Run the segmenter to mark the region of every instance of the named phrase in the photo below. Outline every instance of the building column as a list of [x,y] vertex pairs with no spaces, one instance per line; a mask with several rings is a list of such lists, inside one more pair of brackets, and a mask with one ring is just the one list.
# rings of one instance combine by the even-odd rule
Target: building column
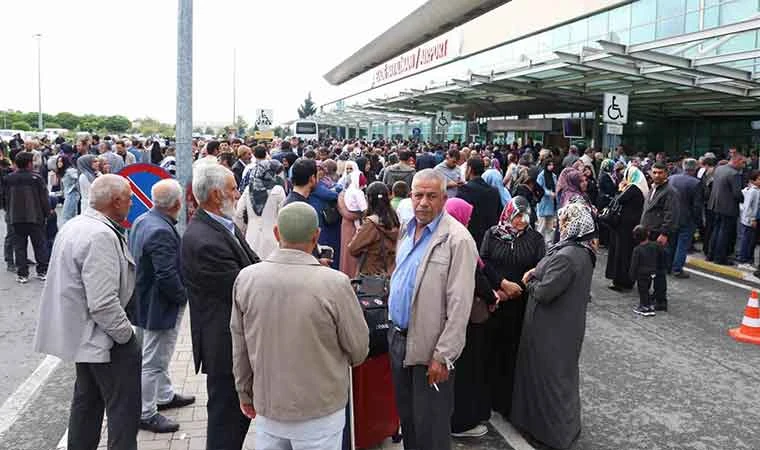
[[384,134],[383,136],[385,140],[389,140],[390,138],[390,130],[389,121],[386,120],[384,123]]
[[410,135],[409,134],[409,119],[407,119],[404,121],[403,132],[403,138],[405,139],[409,139]]

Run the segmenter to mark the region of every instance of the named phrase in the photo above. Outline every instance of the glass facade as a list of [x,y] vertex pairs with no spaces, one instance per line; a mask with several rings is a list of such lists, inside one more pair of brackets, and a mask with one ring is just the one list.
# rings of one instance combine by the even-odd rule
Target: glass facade
[[[553,60],[555,50],[578,54],[586,47],[600,48],[596,41],[603,39],[630,45],[689,33],[738,22],[760,16],[760,0],[638,0],[631,3],[589,16],[500,46],[406,78],[386,85],[367,90],[372,73],[366,73],[345,85],[345,89],[362,92],[347,99],[346,104],[365,104],[371,100],[396,97],[404,90],[431,88],[448,89],[448,82],[453,78],[468,79],[470,74],[487,74],[525,66],[528,61],[539,62]],[[687,150],[699,154],[733,145],[755,147],[760,140],[749,128],[750,117],[728,118],[716,118],[701,120],[644,120],[644,125],[630,125],[625,127],[623,141],[633,147],[654,151],[678,151]],[[681,54],[686,57],[714,56],[760,48],[760,31],[755,30],[724,38],[713,39],[687,49]],[[726,64],[744,70],[760,72],[760,57]],[[371,135],[403,134],[403,125],[393,125],[387,132],[382,124],[373,124]],[[408,124],[408,132],[417,127],[421,129],[423,140],[432,137],[430,122],[424,121]],[[449,128],[447,139],[463,138],[465,123]],[[662,48],[657,50],[666,53],[675,48]],[[537,79],[543,74],[533,74]]]
[[[403,90],[439,86],[453,78],[467,79],[470,73],[488,73],[526,65],[526,60],[541,61],[554,59],[553,51],[563,51],[578,54],[585,47],[599,48],[597,40],[604,39],[626,44],[634,44],[734,23],[760,15],[760,0],[640,0],[563,25],[544,32],[511,42],[475,55],[457,60],[428,72],[424,72],[377,88],[365,90],[370,84],[371,72],[366,73],[347,83],[341,88],[350,92],[364,91],[347,99],[348,104],[364,104],[372,99],[397,96]],[[750,31],[735,36],[709,49],[710,43],[693,47],[683,53],[684,57],[709,56],[760,48],[760,32]],[[751,59],[727,64],[741,69],[760,71],[760,59]],[[658,50],[666,53],[668,48]]]

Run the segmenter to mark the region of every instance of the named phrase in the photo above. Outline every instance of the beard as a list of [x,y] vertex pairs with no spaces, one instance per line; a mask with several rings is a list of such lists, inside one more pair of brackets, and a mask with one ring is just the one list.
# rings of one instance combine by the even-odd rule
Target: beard
[[229,218],[230,218],[234,217],[235,213],[235,202],[234,198],[224,198],[221,210],[223,214]]

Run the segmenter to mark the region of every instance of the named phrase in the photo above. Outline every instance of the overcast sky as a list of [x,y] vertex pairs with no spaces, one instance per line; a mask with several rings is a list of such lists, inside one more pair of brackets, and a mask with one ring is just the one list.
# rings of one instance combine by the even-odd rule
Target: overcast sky
[[[0,82],[0,110],[37,111],[37,51],[33,34],[42,33],[42,89],[43,111],[124,115],[132,119],[148,116],[174,124],[176,101],[176,0],[1,0],[4,20],[0,26],[3,66]],[[252,123],[255,108],[273,108],[276,123],[297,117],[296,109],[310,89],[317,105],[331,100],[335,92],[322,77],[328,70],[421,5],[425,0],[219,0],[194,0],[194,86],[193,111],[195,123],[228,123],[232,121],[232,69],[233,49],[237,48],[237,111]]]

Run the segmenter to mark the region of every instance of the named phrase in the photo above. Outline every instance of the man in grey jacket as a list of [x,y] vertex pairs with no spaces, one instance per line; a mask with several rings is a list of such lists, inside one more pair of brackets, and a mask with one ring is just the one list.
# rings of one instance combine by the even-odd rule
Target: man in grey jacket
[[465,227],[443,210],[446,200],[446,181],[436,169],[425,169],[415,175],[412,185],[412,202],[416,216],[402,228],[397,251],[396,266],[390,281],[389,312],[393,323],[389,336],[389,347],[392,374],[405,448],[420,450],[447,450],[451,448],[450,421],[454,405],[452,369],[463,348],[474,295],[476,266],[478,254],[474,239]]
[[103,175],[92,183],[89,201],[90,207],[79,216],[67,222],[59,232],[55,241],[47,280],[41,297],[40,314],[34,344],[35,350],[76,363],[76,377],[69,421],[68,448],[94,450],[99,446],[104,409],[108,416],[108,446],[110,450],[135,450],[140,414],[140,386],[141,352],[125,310],[132,296],[135,282],[135,266],[128,250],[124,231],[119,224],[127,217],[131,204],[131,190],[126,179],[116,175]]

